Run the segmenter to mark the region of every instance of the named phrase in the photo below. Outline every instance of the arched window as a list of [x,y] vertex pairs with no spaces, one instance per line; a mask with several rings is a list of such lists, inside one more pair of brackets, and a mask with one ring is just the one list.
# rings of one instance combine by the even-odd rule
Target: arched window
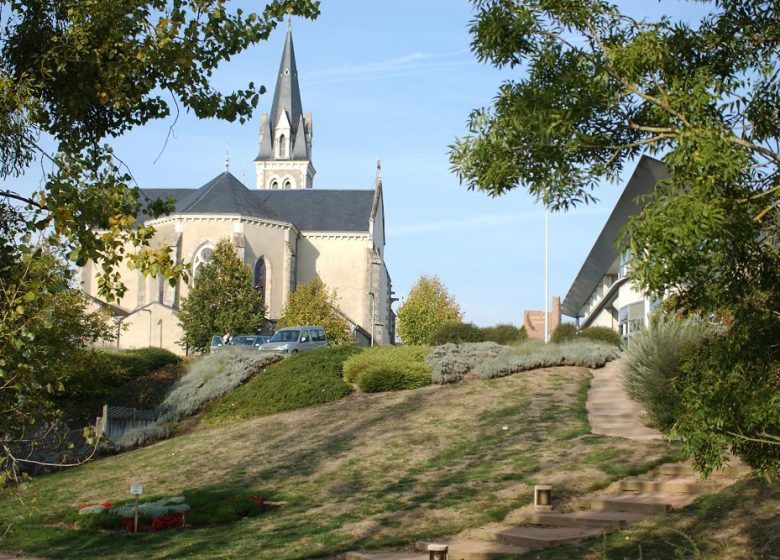
[[263,255],[257,259],[254,271],[254,281],[253,283],[256,290],[265,298],[266,276],[266,268],[265,261]]
[[271,181],[271,186],[270,184],[271,189],[277,189],[279,188],[279,184],[277,180],[273,179],[275,180]]
[[290,180],[288,178],[284,183],[284,189],[291,189],[292,185]]
[[202,265],[211,261],[211,259],[213,248],[209,245],[205,245],[198,250],[193,261],[193,279],[197,278],[198,272],[199,274],[199,269]]
[[283,133],[279,138],[279,155],[282,159],[287,157],[287,146],[286,137]]

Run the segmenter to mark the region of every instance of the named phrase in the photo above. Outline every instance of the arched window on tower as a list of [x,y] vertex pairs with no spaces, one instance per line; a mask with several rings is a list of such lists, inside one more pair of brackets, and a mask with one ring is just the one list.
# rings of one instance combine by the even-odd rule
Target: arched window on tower
[[193,281],[198,277],[199,270],[202,265],[211,261],[211,258],[213,249],[210,245],[206,245],[198,250],[193,261],[192,269],[193,271]]
[[286,158],[288,150],[287,149],[287,141],[286,137],[283,133],[279,138],[279,157],[284,158]]
[[284,183],[284,189],[291,189],[292,187],[291,181],[288,179],[286,179]]
[[277,180],[274,179],[271,183],[270,188],[273,189],[277,189],[279,188],[279,184]]
[[263,255],[257,259],[254,271],[254,285],[255,289],[259,292],[261,296],[265,299],[266,276],[266,268],[265,261]]

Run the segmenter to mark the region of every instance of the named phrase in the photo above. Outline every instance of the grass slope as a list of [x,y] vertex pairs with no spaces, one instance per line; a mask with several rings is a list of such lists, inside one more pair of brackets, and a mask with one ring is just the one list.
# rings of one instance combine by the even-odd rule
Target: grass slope
[[[9,489],[0,494],[0,534],[13,523],[0,548],[59,558],[79,558],[99,550],[102,558],[260,558],[288,560],[327,556],[349,549],[405,545],[419,538],[433,538],[503,519],[510,510],[529,503],[534,483],[553,483],[558,496],[577,494],[608,484],[626,472],[641,470],[667,459],[671,449],[663,441],[644,444],[588,434],[583,410],[590,374],[586,369],[572,367],[539,370],[509,377],[391,393],[360,395],[308,409],[282,413],[188,434],[142,449],[36,480],[25,491],[23,508]],[[130,484],[143,484],[147,495],[172,496],[195,492],[251,492],[270,500],[290,502],[277,511],[215,528],[131,535],[82,531],[76,532],[56,524],[68,510],[85,501],[119,500],[127,497]]]
[[277,413],[338,400],[352,392],[352,387],[342,380],[342,364],[348,357],[361,353],[362,349],[354,346],[341,346],[315,350],[290,356],[278,363],[267,367],[264,371],[250,379],[246,384],[207,405],[201,418],[201,423],[206,426],[213,426]]

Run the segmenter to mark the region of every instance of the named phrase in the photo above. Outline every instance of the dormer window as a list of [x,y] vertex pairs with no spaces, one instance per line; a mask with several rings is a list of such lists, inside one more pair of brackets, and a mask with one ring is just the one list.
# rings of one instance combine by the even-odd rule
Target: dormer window
[[288,153],[287,146],[287,138],[283,133],[279,138],[279,158],[286,158]]

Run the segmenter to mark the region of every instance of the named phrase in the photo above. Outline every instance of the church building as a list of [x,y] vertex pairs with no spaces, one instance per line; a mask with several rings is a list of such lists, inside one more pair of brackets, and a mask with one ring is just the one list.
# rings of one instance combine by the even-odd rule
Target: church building
[[[385,223],[381,176],[378,163],[372,190],[330,190],[313,188],[315,169],[312,163],[312,116],[303,112],[291,31],[288,27],[271,109],[261,117],[255,188],[250,189],[226,169],[199,188],[142,189],[148,200],[172,197],[176,200],[174,213],[155,219],[139,215],[138,221],[156,228],[152,246],[169,246],[176,261],[191,263],[190,282],[180,280],[173,287],[161,277],[146,276],[123,265],[120,270],[127,292],[111,307],[121,327],[118,348],[159,346],[181,354],[185,351],[179,344],[183,334],[177,318],[178,308],[197,278],[197,268],[210,260],[212,250],[220,239],[229,237],[239,257],[253,270],[255,288],[263,293],[267,318],[273,322],[279,318],[288,298],[298,285],[318,275],[330,291],[336,290],[336,310],[346,319],[358,344],[386,344],[394,342],[394,318],[391,280],[385,262]],[[98,300],[95,263],[88,263],[81,271],[82,290]]]

